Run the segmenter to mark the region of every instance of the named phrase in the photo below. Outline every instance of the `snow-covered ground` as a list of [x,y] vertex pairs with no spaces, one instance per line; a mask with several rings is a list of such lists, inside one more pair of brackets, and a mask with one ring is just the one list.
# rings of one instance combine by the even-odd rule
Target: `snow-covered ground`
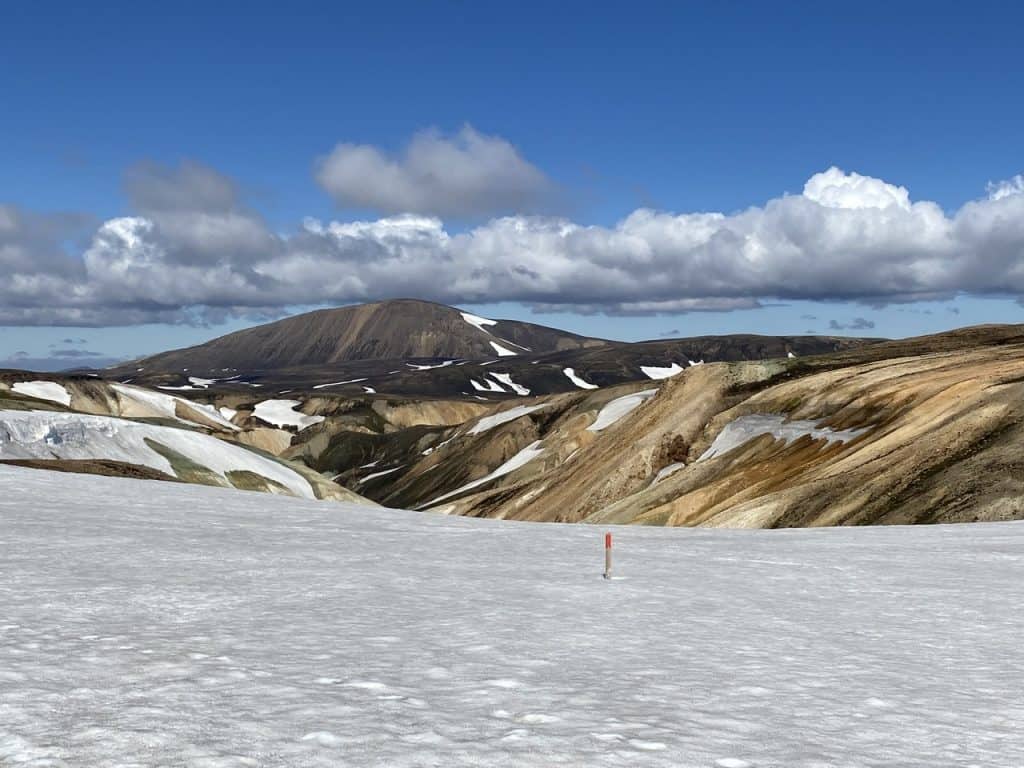
[[602,528],[510,523],[292,500],[244,492],[0,468],[0,765],[424,768],[462,766],[782,767],[1017,768],[1024,764],[1024,653],[1024,525],[1018,523],[906,528],[889,527],[779,532],[616,528],[614,581],[603,581]]

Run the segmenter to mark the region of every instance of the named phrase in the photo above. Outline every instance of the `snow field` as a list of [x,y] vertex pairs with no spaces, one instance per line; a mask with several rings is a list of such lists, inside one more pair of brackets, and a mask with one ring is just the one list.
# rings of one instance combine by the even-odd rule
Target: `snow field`
[[147,424],[111,417],[48,411],[0,411],[0,459],[106,459],[150,467],[175,476],[171,463],[147,444],[146,438],[155,441],[223,477],[230,471],[250,471],[281,484],[296,496],[315,498],[309,482],[294,470],[239,446],[196,431]]
[[513,523],[320,503],[200,487],[48,473],[7,467],[0,473],[0,763],[12,765],[421,768],[427,767],[818,768],[1019,768],[1024,762],[1023,654],[1024,527],[1021,523],[776,531],[685,530],[626,526],[615,530],[615,581],[603,581],[602,528]]

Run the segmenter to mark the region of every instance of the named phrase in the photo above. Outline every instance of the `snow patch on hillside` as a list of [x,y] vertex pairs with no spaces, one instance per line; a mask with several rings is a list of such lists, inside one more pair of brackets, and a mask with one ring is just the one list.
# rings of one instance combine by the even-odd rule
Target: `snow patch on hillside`
[[176,396],[168,395],[141,387],[117,383],[110,385],[118,394],[140,406],[149,410],[157,416],[175,420],[187,424],[194,423],[177,415],[177,407],[179,403],[202,414],[215,424],[222,426],[233,431],[239,431],[239,428],[227,419],[212,405],[200,403]]
[[574,368],[568,367],[563,369],[563,372],[573,384],[580,388],[589,390],[598,388],[598,385],[593,384],[584,380],[576,374]]
[[809,420],[787,421],[787,416],[772,414],[753,414],[737,418],[725,426],[708,449],[699,457],[698,461],[721,455],[763,434],[769,434],[788,443],[806,435],[816,440],[823,439],[830,443],[836,441],[845,443],[866,432],[867,428],[843,430],[833,430],[827,427],[819,428],[817,422]]
[[357,481],[357,484],[361,485],[376,478],[385,476],[401,470],[404,467],[401,466],[393,468],[369,474]]
[[515,394],[522,396],[526,396],[530,394],[530,389],[516,383],[511,379],[511,374],[503,373],[490,373],[489,375],[500,383],[510,388]]
[[301,406],[302,402],[298,400],[275,399],[260,402],[254,407],[253,415],[260,420],[278,427],[293,426],[301,430],[324,421],[325,417],[318,415],[308,415],[295,410]]
[[493,326],[497,324],[497,321],[482,317],[466,312],[461,312],[460,314],[465,321],[479,330],[490,335],[490,331],[487,330],[486,326]]
[[442,368],[450,366],[454,364],[455,360],[446,360],[436,364],[418,364],[406,362],[405,364],[410,368],[417,371],[422,371]]
[[642,373],[651,379],[656,380],[666,379],[679,374],[684,370],[678,363],[673,363],[670,367],[647,366],[641,366]]
[[545,407],[545,403],[540,405],[518,406],[481,418],[467,434],[474,435],[483,433],[489,430]]
[[239,446],[196,431],[146,424],[113,417],[43,411],[0,411],[0,458],[33,459],[104,459],[151,467],[171,475],[176,474],[170,462],[147,444],[146,439],[154,441],[223,477],[230,471],[250,471],[279,483],[296,495],[308,498],[314,498],[309,482],[290,468]]
[[681,469],[685,468],[686,464],[682,462],[678,462],[667,465],[658,471],[650,484],[655,485]]
[[542,441],[536,441],[520,451],[492,472],[455,490],[442,495],[420,506],[426,509],[444,500],[466,492],[511,473],[543,454],[544,450],[541,446]]
[[471,378],[470,383],[475,390],[485,392],[493,392],[504,393],[505,391],[498,382],[492,381],[486,378],[482,379],[483,383]]
[[336,386],[361,382],[368,380],[369,379],[365,378],[358,378],[349,380],[327,383],[313,386],[313,390],[317,390],[326,388]]
[[494,341],[490,341],[489,343],[495,351],[500,357],[513,356],[517,356],[517,353],[501,345]]
[[602,408],[594,422],[588,427],[586,431],[596,432],[601,431],[613,425],[626,416],[647,400],[657,394],[658,389],[650,389],[617,398],[609,402]]
[[50,381],[27,381],[14,383],[11,388],[14,392],[40,400],[54,402],[66,406],[70,406],[71,396],[67,389],[59,383]]

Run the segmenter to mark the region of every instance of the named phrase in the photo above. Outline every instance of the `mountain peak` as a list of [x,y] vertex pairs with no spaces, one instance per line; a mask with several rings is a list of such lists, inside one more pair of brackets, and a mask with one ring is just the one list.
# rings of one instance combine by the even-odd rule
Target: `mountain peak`
[[362,360],[382,360],[424,358],[453,358],[476,359],[537,354],[603,345],[607,342],[529,323],[485,318],[447,305],[411,298],[395,298],[363,304],[317,310],[230,334],[191,348],[164,353],[144,360],[148,371],[199,371],[232,368],[243,370],[263,370],[305,365],[321,365]]

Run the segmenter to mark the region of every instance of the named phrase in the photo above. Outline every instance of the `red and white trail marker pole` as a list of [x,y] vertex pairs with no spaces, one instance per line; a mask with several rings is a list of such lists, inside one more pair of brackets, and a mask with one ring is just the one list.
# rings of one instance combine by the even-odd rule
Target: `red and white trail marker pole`
[[612,579],[612,533],[605,533],[605,569],[603,575],[605,579]]

